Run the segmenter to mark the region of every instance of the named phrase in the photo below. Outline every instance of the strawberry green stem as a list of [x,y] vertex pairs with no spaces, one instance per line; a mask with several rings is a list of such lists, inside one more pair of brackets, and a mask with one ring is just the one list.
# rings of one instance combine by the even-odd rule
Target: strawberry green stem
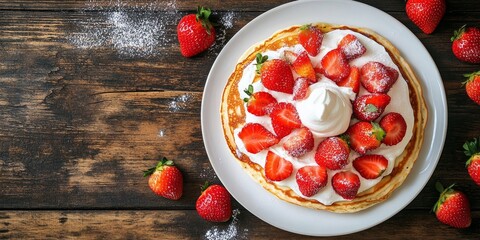
[[260,70],[262,66],[262,64],[268,60],[268,56],[267,55],[263,56],[262,55],[261,53],[257,53],[256,56],[256,70],[257,74],[260,74]]
[[346,142],[348,146],[349,144],[350,146],[350,135],[349,135],[345,133],[343,134],[342,134],[338,137],[340,138]]
[[213,27],[211,21],[210,23],[209,18],[211,14],[211,9],[203,7],[204,6],[198,6],[197,9],[196,18],[197,22],[200,22],[204,29],[205,27],[207,34],[211,34],[211,33],[210,29]]
[[247,89],[244,89],[244,93],[245,93],[249,96],[248,98],[244,98],[243,101],[245,102],[249,102],[250,99],[254,97],[252,96],[254,92],[254,90],[253,85],[250,84]]
[[476,76],[480,76],[480,71],[478,71],[471,73],[462,75],[468,79],[466,80],[463,82],[462,81],[462,86],[466,85],[469,82],[473,81]]
[[301,26],[300,29],[301,30],[306,30],[310,28],[311,26],[311,24],[305,24]]
[[385,132],[378,123],[374,122],[371,123],[373,127],[373,133],[378,141],[382,141],[385,136]]
[[438,200],[431,211],[436,212],[445,201],[454,191],[453,186],[454,188],[455,184],[450,185],[448,188],[444,189],[443,185],[439,182],[436,182],[435,187],[440,193],[440,196]]
[[165,165],[166,166],[173,166],[174,164],[172,160],[169,160],[165,157],[163,157],[157,164],[157,165],[143,172],[145,174],[142,176],[146,177],[149,176],[155,172],[156,171],[162,171]]
[[464,150],[465,150],[464,153],[466,156],[472,156],[478,153],[480,153],[480,136],[479,138],[475,138],[469,141],[466,141],[463,146]]
[[451,38],[451,40],[452,42],[461,37],[465,31],[465,29],[466,25],[463,25],[463,26],[459,28],[460,29],[454,31],[454,35]]
[[210,185],[211,184],[207,181],[205,181],[205,182],[201,187],[201,192],[203,193]]

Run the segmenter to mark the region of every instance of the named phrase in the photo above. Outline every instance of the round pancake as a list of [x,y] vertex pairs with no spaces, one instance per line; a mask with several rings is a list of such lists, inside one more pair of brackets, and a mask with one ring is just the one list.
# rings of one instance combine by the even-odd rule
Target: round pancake
[[301,26],[294,26],[278,31],[266,40],[251,47],[241,56],[225,87],[220,108],[225,138],[234,158],[253,179],[277,197],[291,203],[310,208],[342,213],[356,212],[372,206],[389,198],[395,189],[399,187],[405,180],[417,158],[423,142],[425,128],[428,114],[420,83],[409,64],[404,59],[399,52],[388,40],[369,29],[323,23],[316,23],[315,26],[325,33],[337,29],[348,29],[362,34],[377,42],[385,48],[394,62],[399,68],[401,73],[408,85],[411,105],[414,113],[413,135],[402,154],[396,158],[392,172],[371,188],[359,193],[355,199],[348,201],[339,201],[329,205],[325,205],[314,199],[308,199],[298,195],[288,187],[281,187],[265,178],[263,167],[253,162],[244,154],[238,154],[233,134],[235,129],[245,124],[245,116],[244,103],[238,92],[238,84],[242,76],[244,68],[255,59],[255,53],[270,50],[275,50],[287,45],[291,46],[298,43],[297,37]]

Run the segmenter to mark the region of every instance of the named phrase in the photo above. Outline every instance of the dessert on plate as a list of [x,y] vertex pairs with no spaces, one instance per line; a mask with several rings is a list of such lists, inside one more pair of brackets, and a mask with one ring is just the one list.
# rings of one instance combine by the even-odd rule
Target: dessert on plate
[[336,212],[356,212],[386,200],[405,180],[418,156],[423,140],[427,117],[427,111],[420,83],[412,69],[399,52],[388,40],[369,29],[323,23],[316,23],[302,26],[294,26],[276,32],[269,38],[249,48],[239,60],[224,89],[220,111],[226,140],[235,159],[253,179],[278,198],[297,205]]

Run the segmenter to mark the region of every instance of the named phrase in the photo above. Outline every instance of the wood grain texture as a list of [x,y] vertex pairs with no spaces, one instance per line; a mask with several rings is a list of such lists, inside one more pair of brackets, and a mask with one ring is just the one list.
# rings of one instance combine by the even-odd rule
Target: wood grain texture
[[[210,223],[200,218],[196,212],[191,210],[145,211],[139,210],[135,211],[0,211],[0,238],[11,239],[25,239],[29,238],[42,239],[62,239],[69,238],[92,239],[154,239],[160,237],[164,239],[291,239],[314,239],[314,237],[303,236],[273,228],[244,210],[240,210],[235,220],[230,220],[225,223]],[[375,239],[405,239],[413,237],[417,239],[475,239],[480,233],[480,212],[473,212],[474,222],[469,230],[454,229],[448,226],[439,224],[437,219],[430,213],[424,211],[410,210],[405,210],[383,223],[361,232],[333,238],[338,239],[372,239],[373,235]],[[217,234],[213,235],[216,229]],[[208,238],[215,236],[218,238]],[[387,233],[385,229],[389,229]]]
[[[288,1],[145,1],[84,1],[0,1],[0,238],[84,238],[88,239],[115,238],[152,238],[160,234],[163,239],[201,239],[209,229],[215,226],[225,229],[229,223],[217,225],[202,221],[194,211],[195,200],[199,194],[199,186],[206,180],[220,183],[211,166],[204,148],[200,124],[201,100],[206,79],[211,66],[224,44],[247,23],[265,11]],[[423,190],[405,209],[389,220],[371,229],[341,238],[368,239],[372,237],[388,237],[407,238],[414,236],[425,238],[476,239],[480,238],[480,188],[471,181],[464,166],[463,143],[468,139],[480,136],[480,107],[469,100],[461,86],[463,74],[479,70],[479,65],[459,62],[452,54],[450,38],[454,30],[465,24],[480,26],[480,7],[477,0],[447,0],[448,11],[434,34],[425,35],[408,19],[404,11],[404,1],[361,1],[385,11],[404,24],[419,38],[431,55],[440,71],[445,89],[449,114],[446,142],[438,165],[432,177]],[[215,47],[189,60],[180,55],[176,38],[176,23],[180,17],[194,10],[198,4],[212,7],[216,20],[233,13],[232,27],[218,26],[220,39]],[[93,30],[113,31],[116,23],[111,19],[119,9],[130,19],[153,17],[161,26],[158,41],[146,55],[133,55],[116,45],[111,35],[101,35]],[[472,227],[466,230],[457,230],[438,223],[430,210],[437,198],[434,185],[437,180],[446,184],[455,183],[470,197],[474,218]],[[141,173],[163,156],[175,160],[184,175],[185,183],[184,196],[178,201],[170,201],[153,195]],[[240,209],[238,228],[243,232],[238,239],[257,238],[299,239],[301,236],[282,231],[263,222],[234,202],[234,207]],[[82,47],[78,39],[84,40],[92,34],[98,34]],[[176,13],[168,4],[176,5]]]

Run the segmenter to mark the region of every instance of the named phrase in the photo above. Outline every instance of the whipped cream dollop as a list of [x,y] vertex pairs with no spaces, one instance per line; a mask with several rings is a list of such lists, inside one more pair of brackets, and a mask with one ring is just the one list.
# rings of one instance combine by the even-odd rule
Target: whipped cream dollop
[[319,137],[325,137],[338,135],[344,133],[348,128],[350,123],[352,112],[352,107],[351,100],[354,100],[355,96],[351,88],[338,87],[335,83],[330,80],[325,78],[310,86],[309,90],[309,94],[305,100],[299,101],[296,105],[298,113],[302,123],[311,130],[313,134]]

